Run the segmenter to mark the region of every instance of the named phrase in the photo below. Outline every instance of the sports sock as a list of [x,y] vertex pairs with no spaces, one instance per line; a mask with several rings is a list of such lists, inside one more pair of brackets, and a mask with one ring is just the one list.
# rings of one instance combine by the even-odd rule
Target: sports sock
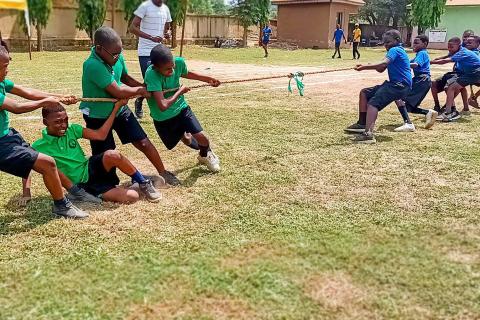
[[147,183],[147,179],[137,170],[134,174],[130,176],[132,180],[132,181],[136,182],[140,184],[144,184]]
[[54,200],[54,206],[67,206],[67,205],[69,202],[69,200],[65,197],[64,197],[60,200]]
[[76,193],[80,192],[81,188],[77,185],[73,185],[69,190],[68,188],[68,192],[71,194],[78,194]]
[[358,124],[362,125],[366,125],[367,112],[361,112],[360,111],[359,116]]
[[404,106],[400,106],[399,108],[398,106],[398,109],[402,117],[404,122],[410,124],[411,124],[407,110],[408,109]]
[[200,155],[202,157],[207,157],[208,153],[209,150],[210,152],[210,148],[209,145],[205,146],[199,145]]

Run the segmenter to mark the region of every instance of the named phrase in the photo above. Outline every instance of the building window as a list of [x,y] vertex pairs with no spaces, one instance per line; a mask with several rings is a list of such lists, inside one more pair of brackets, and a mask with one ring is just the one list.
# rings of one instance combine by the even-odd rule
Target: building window
[[343,26],[343,12],[338,12],[337,15],[336,23],[340,25],[341,26]]

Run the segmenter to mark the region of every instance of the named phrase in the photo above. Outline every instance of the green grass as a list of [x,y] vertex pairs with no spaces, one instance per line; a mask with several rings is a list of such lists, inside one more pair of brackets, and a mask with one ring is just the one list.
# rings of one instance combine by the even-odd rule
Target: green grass
[[[34,199],[26,209],[15,207],[11,200],[20,190],[20,180],[1,173],[0,185],[0,319],[374,319],[475,319],[480,317],[480,240],[478,191],[480,174],[480,145],[477,138],[480,122],[477,114],[452,125],[436,125],[432,131],[420,130],[414,134],[393,134],[390,126],[399,124],[399,114],[391,107],[379,115],[379,144],[372,146],[353,145],[341,131],[356,118],[356,98],[359,88],[379,82],[366,79],[349,83],[349,89],[345,91],[345,83],[307,87],[307,96],[303,98],[278,90],[253,91],[268,86],[264,83],[222,87],[211,91],[191,91],[188,99],[210,137],[222,162],[222,173],[213,176],[195,165],[195,155],[183,145],[168,153],[160,142],[148,117],[142,123],[169,168],[177,171],[185,186],[164,191],[164,200],[158,204],[142,202],[129,206],[88,207],[93,216],[83,221],[54,220],[50,214],[50,201],[39,176],[34,174]],[[28,62],[24,54],[14,54],[9,77],[17,83],[58,92],[80,94],[81,64],[87,52],[34,54],[34,62]],[[352,61],[330,61],[329,52],[308,50],[291,52],[273,51],[271,60],[264,61],[256,49],[216,50],[187,46],[187,57],[199,60],[258,64],[348,66]],[[12,115],[12,123],[30,143],[40,136],[41,120]],[[129,145],[119,149],[146,173],[153,173],[151,166]],[[366,61],[380,60],[384,52],[365,51]],[[70,113],[71,121],[82,123],[79,112],[73,106]],[[135,52],[127,51],[127,60],[135,61]],[[137,64],[129,63],[131,72],[138,72]],[[421,119],[414,122],[421,128]]]

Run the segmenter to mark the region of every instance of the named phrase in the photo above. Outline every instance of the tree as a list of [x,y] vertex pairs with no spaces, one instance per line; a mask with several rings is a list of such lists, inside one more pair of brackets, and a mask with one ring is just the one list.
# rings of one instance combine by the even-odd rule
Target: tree
[[129,26],[130,24],[133,19],[134,14],[133,14],[138,7],[143,1],[144,0],[122,0],[121,4],[122,6],[123,11],[125,12],[125,16],[124,18],[128,23]]
[[446,3],[446,0],[412,0],[412,5],[411,16],[413,24],[419,27],[419,31],[422,31],[426,28],[432,28],[437,26],[440,21],[440,18],[444,12]]
[[172,41],[172,48],[176,48],[177,44],[176,36],[177,32],[177,25],[182,25],[183,23],[184,18],[186,18],[185,14],[188,4],[189,0],[170,0],[165,4],[167,4],[170,10],[172,18],[172,22],[171,26],[172,34],[171,33]]
[[368,21],[372,25],[383,25],[392,26],[396,29],[401,22],[405,23],[407,20],[407,6],[411,0],[365,0],[365,4],[360,10],[360,17]]
[[239,22],[244,28],[243,39],[243,46],[246,47],[247,45],[248,31],[248,27],[259,24],[264,24],[268,22],[270,12],[271,4],[270,0],[233,0],[231,12],[234,17],[236,17]]
[[214,14],[223,15],[228,13],[228,6],[226,6],[223,0],[189,0],[188,7],[188,12],[196,14],[204,14],[209,15]]
[[31,23],[36,27],[37,35],[37,51],[42,51],[43,49],[42,33],[48,22],[52,8],[52,0],[28,0],[29,14]]
[[106,14],[106,0],[78,0],[79,8],[77,13],[76,22],[76,27],[81,30],[85,30],[89,36],[92,42],[95,30],[102,26],[104,22]]

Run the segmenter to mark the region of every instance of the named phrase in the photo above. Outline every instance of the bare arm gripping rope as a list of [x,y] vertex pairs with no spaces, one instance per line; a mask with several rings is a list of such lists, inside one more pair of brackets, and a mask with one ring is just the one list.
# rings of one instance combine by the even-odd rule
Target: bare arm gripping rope
[[[351,70],[354,68],[342,68],[338,69],[335,69],[319,71],[305,72],[299,72],[291,73],[287,75],[277,75],[246,79],[231,80],[223,81],[222,84],[227,84],[240,83],[251,82],[274,79],[285,78],[285,77],[290,78],[288,88],[289,92],[292,93],[293,91],[291,83],[293,79],[294,80],[301,96],[305,95],[304,94],[304,87],[303,80],[304,76],[311,75],[328,73]],[[119,99],[111,98],[77,98],[77,101],[82,102],[117,102]],[[197,89],[206,87],[210,87],[210,84],[201,84],[199,85],[191,86],[190,89]],[[173,89],[168,89],[163,91],[163,93],[175,92],[180,88],[175,88]],[[136,96],[131,98],[137,98]]]

